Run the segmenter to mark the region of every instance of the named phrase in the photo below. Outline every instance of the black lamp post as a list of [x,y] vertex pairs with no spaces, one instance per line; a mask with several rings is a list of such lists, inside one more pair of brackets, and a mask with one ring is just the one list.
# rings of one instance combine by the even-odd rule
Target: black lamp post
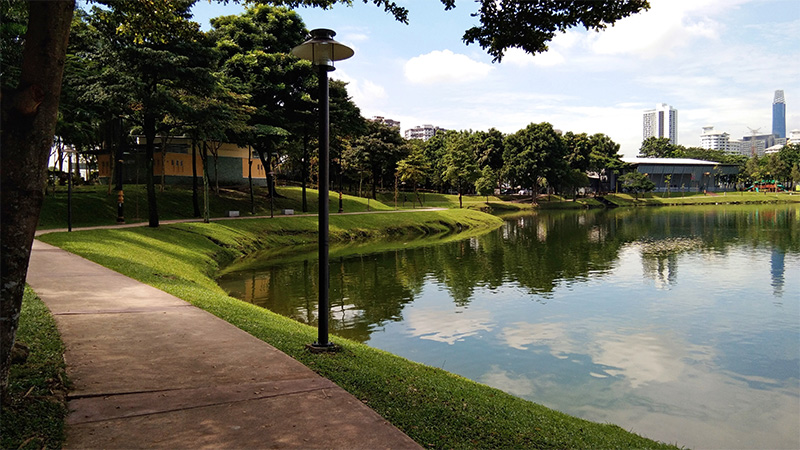
[[334,40],[335,31],[327,29],[316,29],[311,31],[309,39],[292,50],[292,54],[299,58],[311,61],[314,66],[318,68],[319,78],[319,209],[318,217],[319,229],[319,296],[318,319],[318,340],[308,347],[313,351],[328,351],[336,349],[335,345],[328,341],[328,321],[330,305],[329,294],[329,184],[329,106],[328,72],[335,70],[333,62],[350,58],[355,53],[352,49]]
[[115,137],[118,138],[116,152],[116,162],[115,167],[116,189],[118,193],[117,223],[124,223],[124,191],[123,193],[124,157],[125,149],[127,145],[127,136],[123,133],[122,122],[123,118],[119,117],[115,128],[117,132]]
[[66,149],[64,150],[67,154],[68,162],[68,170],[69,174],[67,182],[68,184],[68,200],[67,213],[68,231],[71,232],[72,230],[72,197],[73,175],[72,155],[76,151],[73,149]]

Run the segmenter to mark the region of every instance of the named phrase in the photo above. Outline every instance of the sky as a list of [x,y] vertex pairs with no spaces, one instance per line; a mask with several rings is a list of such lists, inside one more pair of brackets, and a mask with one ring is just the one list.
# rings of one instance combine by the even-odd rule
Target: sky
[[[620,145],[623,156],[636,156],[642,142],[642,112],[664,102],[678,110],[678,144],[699,147],[703,126],[711,126],[737,140],[757,129],[764,135],[772,130],[772,106],[775,90],[785,90],[787,131],[800,128],[800,0],[651,0],[651,10],[624,19],[600,33],[574,27],[552,40],[546,53],[532,56],[514,48],[498,64],[480,46],[463,44],[463,31],[477,23],[475,1],[458,0],[455,9],[447,12],[437,0],[400,0],[396,2],[409,10],[409,25],[401,24],[378,7],[355,0],[353,6],[338,5],[329,10],[302,8],[298,10],[308,29],[325,28],[336,30],[336,40],[356,50],[353,58],[338,63],[331,77],[348,82],[348,91],[364,117],[382,116],[401,122],[401,131],[425,124],[459,130],[487,130],[491,127],[510,134],[532,123],[548,122],[563,132],[605,133]],[[236,4],[222,5],[200,0],[194,9],[195,19],[207,30],[209,17],[242,13],[244,7]]]

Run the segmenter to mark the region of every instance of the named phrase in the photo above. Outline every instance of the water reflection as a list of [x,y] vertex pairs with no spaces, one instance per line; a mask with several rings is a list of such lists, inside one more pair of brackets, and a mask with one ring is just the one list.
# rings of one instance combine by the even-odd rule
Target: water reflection
[[[799,448],[800,410],[800,279],[788,275],[800,270],[800,209],[796,206],[634,209],[577,213],[560,212],[510,218],[502,229],[476,238],[434,246],[392,242],[381,253],[350,247],[333,252],[331,263],[332,332],[489,384],[566,412],[597,421],[612,422],[654,438],[699,448]],[[316,324],[316,255],[282,261],[272,255],[261,266],[237,272],[233,266],[219,283],[232,294],[303,322]]]

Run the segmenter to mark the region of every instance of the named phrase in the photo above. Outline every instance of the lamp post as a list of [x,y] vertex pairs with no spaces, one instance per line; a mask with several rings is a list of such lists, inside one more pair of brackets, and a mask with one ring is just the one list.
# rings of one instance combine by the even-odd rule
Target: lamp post
[[127,136],[123,133],[122,122],[122,116],[117,119],[116,127],[117,135],[115,136],[118,140],[117,142],[115,171],[116,185],[116,190],[118,191],[117,210],[117,223],[124,223],[124,194],[123,190],[124,160],[125,147],[127,146]]
[[319,83],[319,208],[318,216],[319,230],[319,295],[318,318],[318,340],[308,347],[313,351],[334,351],[337,347],[328,340],[328,321],[330,305],[329,294],[329,218],[329,107],[328,72],[335,70],[333,62],[350,58],[355,53],[352,49],[334,40],[335,31],[327,29],[316,29],[311,31],[309,39],[302,44],[294,48],[291,53],[296,57],[310,61],[318,69]]
[[67,181],[68,187],[67,217],[68,227],[68,231],[71,232],[72,230],[72,197],[73,175],[72,154],[76,153],[75,149],[65,149],[64,152],[67,153],[68,163],[68,177]]

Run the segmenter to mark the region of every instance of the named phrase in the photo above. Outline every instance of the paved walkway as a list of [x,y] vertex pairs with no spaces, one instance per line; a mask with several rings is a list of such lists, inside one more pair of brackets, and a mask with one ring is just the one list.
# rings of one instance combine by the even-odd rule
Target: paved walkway
[[67,372],[74,386],[68,398],[67,438],[65,448],[324,448],[344,449],[419,448],[417,444],[347,392],[285,354],[220,319],[170,295],[50,245],[34,241],[27,281],[53,312],[66,347]]

